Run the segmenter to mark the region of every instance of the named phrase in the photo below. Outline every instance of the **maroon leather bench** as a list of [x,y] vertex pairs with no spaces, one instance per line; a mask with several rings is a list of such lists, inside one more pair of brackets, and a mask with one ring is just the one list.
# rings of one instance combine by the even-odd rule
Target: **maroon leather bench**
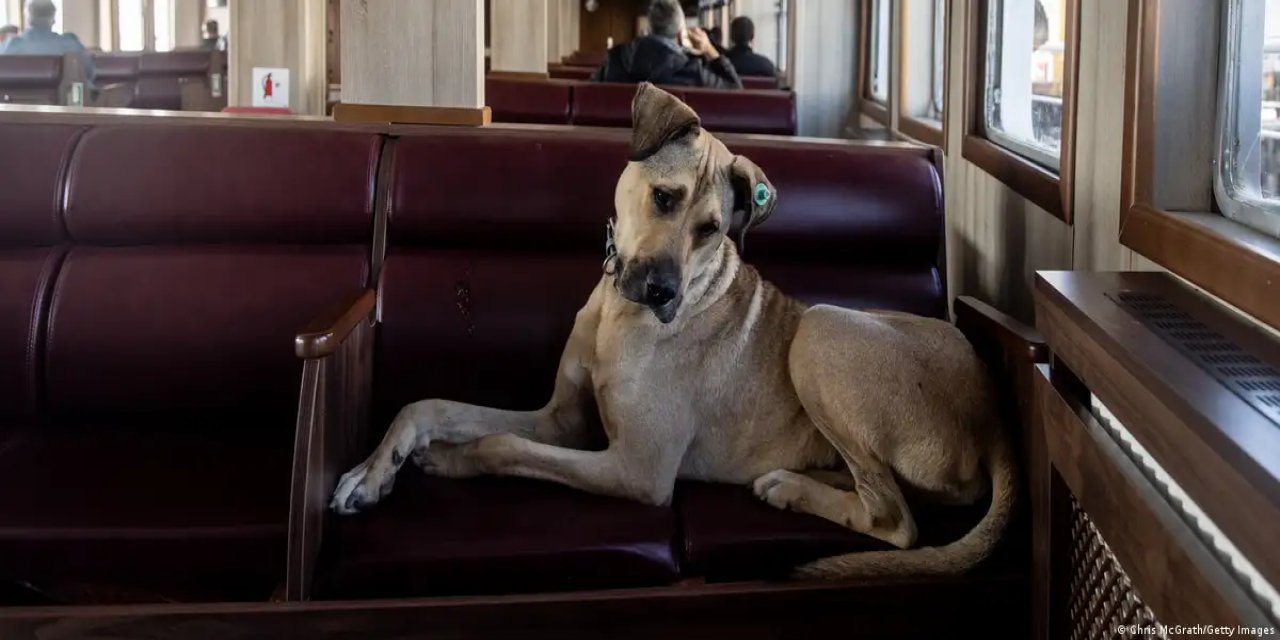
[[[204,92],[209,92],[208,82],[211,73],[222,73],[225,79],[225,69],[216,68],[225,64],[225,56],[219,52],[197,51],[143,52],[139,60],[133,107],[143,109],[181,110],[191,106],[184,107],[184,85],[201,86]],[[225,95],[225,86],[221,89]]]
[[[755,500],[746,487],[681,483],[671,508],[652,508],[533,481],[510,479],[441,480],[408,466],[389,500],[359,517],[335,518],[324,509],[338,474],[366,455],[402,404],[432,396],[526,410],[545,403],[575,313],[600,274],[604,227],[627,148],[627,129],[522,127],[354,129],[281,120],[196,125],[184,118],[10,115],[0,111],[0,135],[19,144],[0,146],[0,173],[21,178],[21,186],[0,195],[0,385],[0,442],[0,584],[32,584],[54,603],[104,604],[165,598],[214,604],[10,610],[16,600],[0,585],[0,635],[17,637],[70,620],[119,635],[184,638],[199,624],[253,635],[300,635],[347,629],[374,636],[426,630],[476,634],[521,620],[557,637],[593,635],[601,621],[666,637],[660,629],[867,629],[896,637],[935,637],[950,625],[984,629],[993,637],[1025,637],[1007,602],[1025,593],[1025,560],[1005,552],[968,577],[824,585],[769,582],[788,563],[877,544],[816,517],[777,511]],[[942,192],[932,149],[726,135],[728,146],[761,164],[783,198],[773,218],[748,237],[746,258],[779,286],[803,300],[944,316],[947,307],[941,272]],[[922,540],[954,539],[976,519],[978,507],[920,513]],[[992,363],[1030,350],[1000,333]],[[339,322],[314,325],[308,320],[322,311]],[[271,601],[284,580],[284,597],[313,603]],[[209,165],[208,156],[239,159]]]
[[122,52],[97,53],[93,57],[95,69],[95,85],[101,87],[112,84],[126,84],[133,85],[137,82],[141,57],[141,53]]
[[[0,173],[12,179],[0,196],[0,386],[0,581],[22,584],[56,603],[164,600],[264,601],[283,583],[294,437],[301,368],[292,350],[293,336],[314,317],[360,293],[368,282],[374,175],[382,141],[378,135],[339,131],[130,125],[93,127],[0,123]],[[209,157],[237,159],[209,165]]]
[[67,82],[75,79],[65,77],[66,60],[63,56],[43,55],[0,55],[0,103],[51,105],[66,104],[66,94]]
[[572,120],[571,95],[574,84],[560,81],[524,80],[488,77],[486,81],[485,94],[486,102],[491,108],[493,121],[508,123],[567,124]]
[[[625,128],[631,127],[631,102],[636,85],[563,80],[540,81],[489,77],[486,81],[486,101],[492,110],[495,121]],[[795,135],[797,123],[794,92],[743,90],[720,90],[680,87],[665,87],[669,92],[688,101],[698,112],[708,130],[720,133],[741,133]],[[559,104],[563,98],[568,104]]]
[[[549,398],[559,358],[577,312],[601,275],[602,229],[613,208],[615,183],[626,162],[626,131],[440,130],[427,133],[405,131],[396,142],[388,188],[387,253],[382,269],[381,316],[374,355],[372,436],[359,456],[366,456],[402,405],[428,398],[444,398],[514,410],[536,410]],[[745,487],[683,483],[673,509],[654,508],[520,479],[454,481],[428,477],[408,464],[387,501],[365,514],[334,519],[314,597],[338,599],[630,587],[669,584],[681,579],[719,580],[768,578],[789,563],[833,552],[885,547],[881,544],[815,517],[780,512],[758,502]],[[902,310],[941,318],[947,310],[939,260],[943,218],[940,178],[931,153],[922,149],[735,139],[730,148],[758,162],[783,195],[775,215],[749,239],[747,258],[782,289],[807,301]],[[921,519],[930,539],[958,537],[985,511],[985,504]],[[490,185],[501,174],[503,189]]]
[[596,67],[584,66],[575,66],[559,64],[548,64],[548,75],[553,79],[578,80],[588,80],[594,71]]

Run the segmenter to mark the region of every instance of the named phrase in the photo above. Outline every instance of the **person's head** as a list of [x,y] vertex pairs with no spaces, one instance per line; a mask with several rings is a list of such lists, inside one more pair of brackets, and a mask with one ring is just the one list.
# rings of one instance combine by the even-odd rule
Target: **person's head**
[[732,45],[736,47],[752,47],[754,39],[754,24],[751,19],[745,16],[740,16],[731,21],[730,26],[730,40]]
[[651,34],[673,38],[677,37],[686,29],[684,11],[678,0],[653,0],[649,8],[648,15]]
[[29,0],[26,8],[27,22],[30,26],[44,28],[51,28],[55,21],[57,9],[52,0]]
[[19,29],[13,25],[0,26],[0,45],[6,42],[11,38],[15,36],[19,33]]
[[219,34],[219,26],[217,20],[207,20],[204,25],[204,30],[206,38],[216,38]]

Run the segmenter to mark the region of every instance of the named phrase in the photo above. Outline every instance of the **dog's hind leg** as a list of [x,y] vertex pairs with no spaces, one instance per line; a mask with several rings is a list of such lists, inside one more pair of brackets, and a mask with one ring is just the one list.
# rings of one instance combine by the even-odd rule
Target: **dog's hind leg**
[[862,468],[854,471],[853,478],[854,490],[843,490],[820,481],[810,474],[802,474],[784,470],[777,470],[763,475],[753,483],[753,491],[760,499],[777,508],[812,514],[902,548],[910,547],[915,541],[917,533],[916,525],[896,482],[888,469],[869,470]]
[[580,311],[560,362],[552,397],[544,407],[535,411],[510,411],[439,399],[424,400],[407,405],[398,413],[380,444],[367,459],[341,477],[331,499],[330,508],[341,514],[352,514],[372,506],[392,490],[396,475],[404,462],[412,456],[429,470],[448,475],[470,475],[469,470],[452,463],[466,461],[446,450],[435,457],[428,452],[433,442],[458,445],[492,435],[510,433],[533,441],[570,447],[583,445],[588,439],[587,408],[592,405],[589,365],[594,356],[594,338],[599,316],[600,292],[598,287]]

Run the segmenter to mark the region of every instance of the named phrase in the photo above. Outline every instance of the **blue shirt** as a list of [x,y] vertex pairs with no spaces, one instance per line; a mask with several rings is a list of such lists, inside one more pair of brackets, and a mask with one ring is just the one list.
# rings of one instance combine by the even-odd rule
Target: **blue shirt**
[[84,46],[74,34],[61,34],[53,32],[51,28],[31,26],[27,28],[22,34],[11,38],[0,50],[0,54],[7,55],[62,55],[70,53],[80,53],[86,80],[92,82],[95,71],[92,58]]

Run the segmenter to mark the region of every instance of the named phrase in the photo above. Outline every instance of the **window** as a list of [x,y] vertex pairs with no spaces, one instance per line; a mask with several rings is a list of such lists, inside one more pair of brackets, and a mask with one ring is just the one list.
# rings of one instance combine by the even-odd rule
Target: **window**
[[888,0],[871,0],[870,22],[868,31],[870,40],[867,82],[866,90],[869,97],[883,104],[887,104],[889,93],[890,55],[889,51],[890,31],[890,9]]
[[946,0],[905,0],[902,4],[902,18],[901,35],[902,39],[900,103],[898,126],[902,133],[919,141],[942,146],[942,122],[947,65]]
[[154,50],[159,51],[171,51],[174,47],[174,38],[175,26],[173,12],[173,0],[153,0],[154,36]]
[[56,11],[54,22],[52,26],[52,30],[59,33],[62,31],[63,21],[62,15],[63,11],[63,0],[52,0],[54,6]]
[[1280,236],[1280,0],[1232,0],[1227,7],[1223,39],[1227,48],[1219,89],[1218,168],[1214,175],[1215,199],[1224,215],[1273,236]]
[[117,20],[119,51],[142,51],[145,47],[145,36],[143,0],[118,0],[118,6]]
[[944,109],[944,93],[946,62],[946,0],[935,0],[932,15],[933,28],[932,47],[932,83],[931,98],[932,118],[941,120]]
[[985,19],[984,106],[982,117],[983,132],[989,140],[1051,170],[1058,170],[1062,138],[1066,24],[1066,0],[988,0]]

